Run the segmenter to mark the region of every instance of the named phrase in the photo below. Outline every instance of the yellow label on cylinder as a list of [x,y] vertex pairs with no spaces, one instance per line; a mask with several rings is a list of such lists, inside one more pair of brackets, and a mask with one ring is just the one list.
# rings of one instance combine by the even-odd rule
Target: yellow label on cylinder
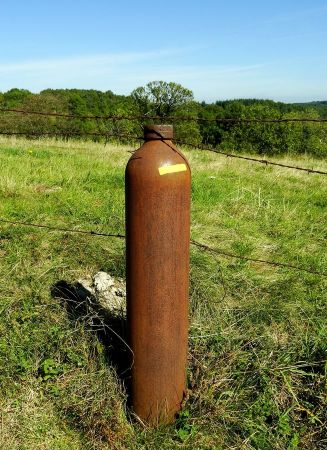
[[187,170],[187,168],[186,164],[174,164],[176,165],[165,166],[159,167],[159,174],[161,175],[170,174],[168,173],[182,172]]

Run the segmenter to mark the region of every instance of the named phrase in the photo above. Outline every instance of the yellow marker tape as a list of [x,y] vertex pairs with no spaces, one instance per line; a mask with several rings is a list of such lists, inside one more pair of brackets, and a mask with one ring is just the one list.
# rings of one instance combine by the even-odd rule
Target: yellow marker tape
[[165,166],[159,167],[159,174],[161,175],[170,174],[168,173],[182,172],[187,170],[186,164],[174,164],[176,165]]

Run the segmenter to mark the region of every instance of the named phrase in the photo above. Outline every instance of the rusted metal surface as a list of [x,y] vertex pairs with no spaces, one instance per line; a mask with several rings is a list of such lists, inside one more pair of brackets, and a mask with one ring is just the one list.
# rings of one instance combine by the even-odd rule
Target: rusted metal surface
[[133,154],[126,167],[126,234],[127,268],[127,315],[129,334],[129,344],[134,354],[134,362],[131,375],[131,399],[133,410],[143,420],[152,425],[172,422],[181,405],[185,393],[188,325],[189,257],[190,233],[190,197],[191,175],[187,160],[171,142],[172,134],[172,126],[154,126],[145,128],[145,144]]

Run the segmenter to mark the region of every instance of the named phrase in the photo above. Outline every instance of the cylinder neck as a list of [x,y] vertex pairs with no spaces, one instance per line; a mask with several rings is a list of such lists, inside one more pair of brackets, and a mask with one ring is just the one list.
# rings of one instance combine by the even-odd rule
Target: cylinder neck
[[156,140],[169,140],[173,139],[173,126],[171,125],[147,125],[145,126],[144,127],[144,137],[145,141]]

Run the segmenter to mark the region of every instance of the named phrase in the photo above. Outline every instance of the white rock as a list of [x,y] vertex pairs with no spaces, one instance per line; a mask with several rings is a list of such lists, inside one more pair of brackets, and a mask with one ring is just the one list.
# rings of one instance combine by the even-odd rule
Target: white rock
[[92,296],[92,301],[96,301],[100,306],[112,314],[119,315],[125,315],[126,311],[126,293],[125,282],[121,279],[116,279],[109,274],[105,272],[100,271],[92,277],[78,280],[85,290],[90,293],[90,299]]
[[100,271],[93,276],[93,285],[96,291],[100,294],[105,292],[111,289],[111,287],[115,285],[115,282],[113,277],[109,274],[105,272]]

